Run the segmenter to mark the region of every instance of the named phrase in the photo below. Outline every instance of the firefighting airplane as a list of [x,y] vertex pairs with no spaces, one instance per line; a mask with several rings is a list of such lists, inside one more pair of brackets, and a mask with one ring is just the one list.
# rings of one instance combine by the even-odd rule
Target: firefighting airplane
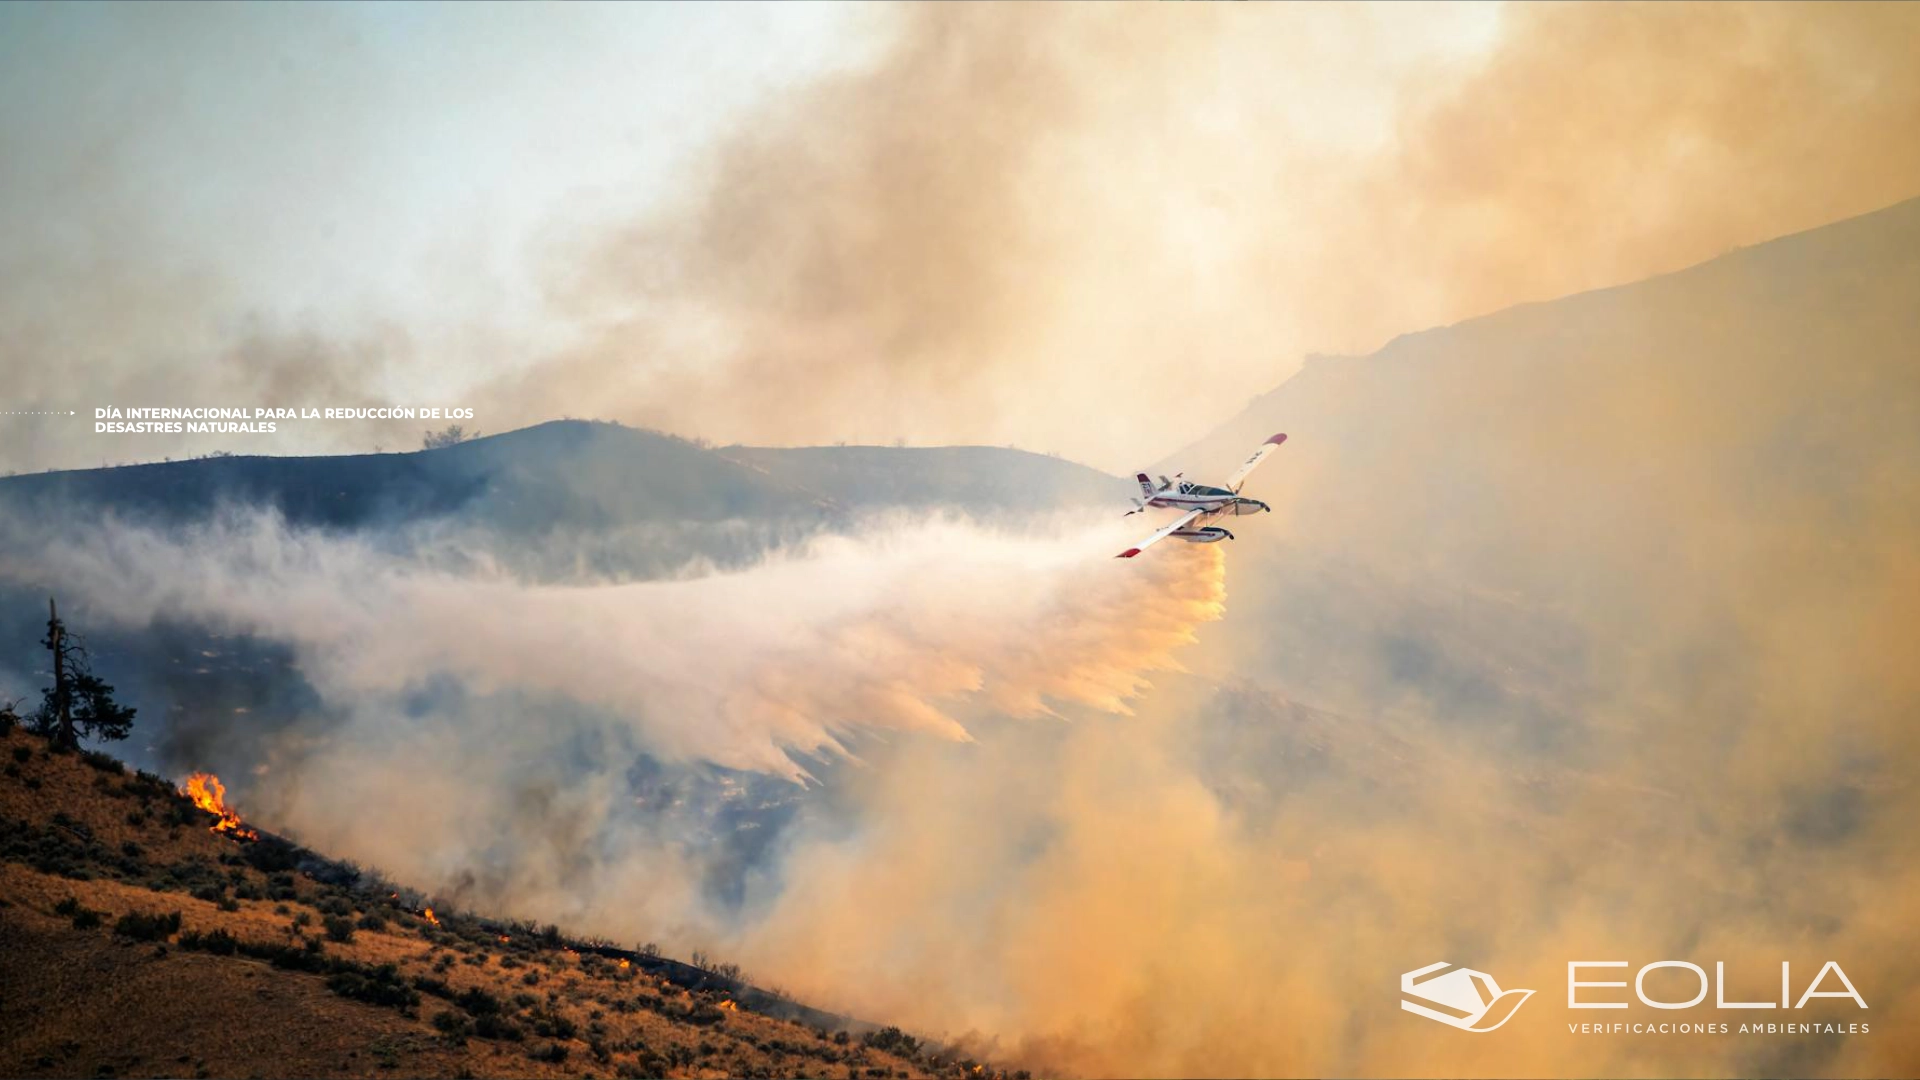
[[1210,543],[1233,539],[1233,534],[1224,528],[1206,523],[1216,516],[1237,516],[1257,512],[1269,512],[1271,508],[1263,502],[1240,496],[1239,492],[1247,476],[1288,438],[1284,433],[1271,436],[1229,477],[1223,487],[1203,486],[1181,479],[1182,473],[1170,479],[1162,475],[1157,489],[1145,473],[1136,474],[1144,498],[1134,498],[1135,509],[1127,512],[1127,516],[1153,508],[1168,508],[1183,511],[1178,518],[1116,557],[1129,558],[1139,555],[1144,549],[1171,536],[1193,543]]

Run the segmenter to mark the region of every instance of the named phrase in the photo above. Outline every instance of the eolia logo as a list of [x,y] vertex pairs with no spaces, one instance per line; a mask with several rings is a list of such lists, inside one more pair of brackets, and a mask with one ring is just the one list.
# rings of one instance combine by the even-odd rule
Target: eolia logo
[[1528,989],[1515,989],[1502,992],[1491,975],[1442,961],[1401,975],[1402,1009],[1463,1030],[1479,1033],[1489,1032],[1502,1026],[1535,991]]
[[[1795,999],[1790,963],[1781,962],[1779,1001],[1727,1000],[1725,963],[1716,961],[1712,977],[1701,966],[1687,961],[1665,960],[1644,964],[1632,981],[1583,978],[1587,969],[1629,968],[1628,961],[1568,961],[1568,1009],[1628,1009],[1628,1000],[1597,998],[1606,991],[1631,989],[1639,1004],[1660,1010],[1687,1010],[1703,1005],[1711,992],[1716,1010],[1804,1010],[1812,999],[1846,998],[1864,1011],[1869,1006],[1837,962],[1828,960]],[[1501,1028],[1535,991],[1527,989],[1501,990],[1492,975],[1441,961],[1402,974],[1402,1009],[1465,1031],[1484,1033]],[[1668,969],[1687,972],[1694,982],[1691,994],[1677,1000],[1655,996],[1646,984],[1649,974]],[[1741,1025],[1741,1032],[1759,1029],[1815,1032],[1864,1033],[1867,1025],[1811,1020],[1786,1024]],[[1730,1025],[1718,1021],[1704,1025],[1681,1025],[1679,1030],[1727,1032]],[[1651,1025],[1585,1024],[1577,1029],[1634,1030]],[[1830,975],[1837,988],[1828,988]]]

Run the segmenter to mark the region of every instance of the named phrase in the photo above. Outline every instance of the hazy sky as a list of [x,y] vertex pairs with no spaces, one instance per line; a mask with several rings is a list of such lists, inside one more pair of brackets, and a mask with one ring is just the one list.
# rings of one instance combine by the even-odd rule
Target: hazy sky
[[[418,397],[470,405],[491,372],[532,368],[580,336],[588,317],[550,295],[568,279],[571,254],[610,225],[675,212],[671,201],[702,181],[709,149],[745,119],[824,77],[869,69],[901,32],[897,11],[848,5],[25,5],[0,8],[0,261],[7,409],[81,409],[110,404],[320,405]],[[1291,112],[1302,136],[1335,144],[1373,144],[1389,136],[1394,66],[1436,53],[1479,48],[1497,19],[1494,8],[1448,7],[1395,15],[1419,25],[1356,63],[1355,77],[1324,81]],[[10,468],[151,458],[182,445],[284,453],[320,446],[364,448],[381,440],[365,427],[197,442],[95,437],[88,425],[15,422],[5,441]],[[554,413],[609,415],[590,383],[562,391]],[[1302,10],[1301,26],[1337,34],[1340,20]],[[538,419],[483,409],[479,427]],[[1040,437],[983,425],[979,439]],[[285,373],[287,367],[345,369],[345,375]],[[850,423],[849,436],[894,434]],[[288,342],[302,343],[305,356],[279,357]],[[249,379],[243,368],[273,368],[272,376]]]
[[1309,351],[1368,351],[1398,333],[1691,264],[1741,245],[1879,207],[1920,190],[1910,10],[1895,6],[1240,6],[446,5],[10,5],[0,10],[0,410],[79,410],[79,418],[0,417],[0,467],[21,471],[205,452],[299,453],[417,446],[420,424],[293,425],[273,436],[104,436],[91,430],[94,406],[470,405],[489,432],[565,415],[624,420],[724,442],[1007,442],[1125,471],[1184,444],[1291,374]]
[[[402,325],[422,343],[421,371],[391,372],[399,381],[431,389],[467,381],[472,360],[442,334],[551,335],[564,329],[545,313],[529,249],[546,229],[585,209],[629,213],[658,199],[690,154],[741,109],[792,82],[861,59],[866,37],[857,11],[806,5],[749,6],[341,4],[9,5],[0,11],[0,163],[10,276],[50,259],[56,266],[137,254],[141,272],[199,284],[190,318],[212,347],[242,323],[351,336],[382,322]],[[96,381],[78,392],[89,401],[114,389]]]

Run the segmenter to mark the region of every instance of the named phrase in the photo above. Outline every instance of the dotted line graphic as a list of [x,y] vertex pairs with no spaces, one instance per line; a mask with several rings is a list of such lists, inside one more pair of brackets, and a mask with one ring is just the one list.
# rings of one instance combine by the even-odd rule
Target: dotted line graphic
[[13,416],[56,416],[63,415],[70,416],[77,415],[77,411],[20,411],[6,410],[0,411],[0,415]]

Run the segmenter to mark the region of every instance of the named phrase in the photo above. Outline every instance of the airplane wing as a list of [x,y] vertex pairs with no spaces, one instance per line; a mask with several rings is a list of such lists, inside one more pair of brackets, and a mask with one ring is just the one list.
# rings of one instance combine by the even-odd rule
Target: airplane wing
[[1282,432],[1269,438],[1229,477],[1226,484],[1227,488],[1237,494],[1247,476],[1278,448],[1288,437]]
[[1129,558],[1139,555],[1141,551],[1165,538],[1203,515],[1205,510],[1195,509],[1185,513],[1169,524],[1132,547],[1115,557],[1122,558]]

